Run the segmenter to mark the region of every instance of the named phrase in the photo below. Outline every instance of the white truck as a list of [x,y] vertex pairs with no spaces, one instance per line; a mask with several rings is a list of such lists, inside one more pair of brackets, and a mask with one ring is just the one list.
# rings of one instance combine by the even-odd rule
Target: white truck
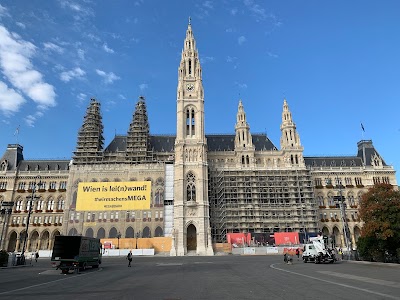
[[303,262],[314,261],[316,264],[321,263],[334,263],[336,260],[335,254],[333,250],[326,246],[324,239],[321,235],[317,237],[310,237],[310,243],[305,244],[303,250],[302,256]]

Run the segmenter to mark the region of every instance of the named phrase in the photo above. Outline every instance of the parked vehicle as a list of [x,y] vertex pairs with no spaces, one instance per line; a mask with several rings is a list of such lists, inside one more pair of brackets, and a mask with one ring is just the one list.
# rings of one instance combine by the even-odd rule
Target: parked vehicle
[[309,239],[311,243],[312,244],[307,244],[304,246],[303,253],[302,257],[304,262],[313,261],[317,264],[320,263],[333,263],[336,261],[336,257],[334,251],[327,246],[323,237],[321,236],[317,236],[319,237],[312,237]]
[[99,239],[95,238],[80,236],[56,236],[54,243],[51,261],[57,264],[56,267],[66,274],[70,271],[78,272],[78,270],[85,270],[87,267],[98,268],[101,263],[102,257],[102,247]]
[[315,258],[318,254],[317,250],[315,249],[314,244],[310,243],[306,244],[305,244],[303,248],[302,259],[304,263],[307,263],[309,261],[315,261]]

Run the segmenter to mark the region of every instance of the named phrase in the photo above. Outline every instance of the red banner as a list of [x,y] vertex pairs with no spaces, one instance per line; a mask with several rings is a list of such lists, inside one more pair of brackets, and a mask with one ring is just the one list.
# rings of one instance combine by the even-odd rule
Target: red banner
[[249,233],[227,233],[227,242],[231,244],[243,245],[243,243],[249,245],[251,241],[251,234]]
[[300,244],[299,238],[299,234],[296,232],[276,232],[274,233],[275,243],[277,245],[296,245]]

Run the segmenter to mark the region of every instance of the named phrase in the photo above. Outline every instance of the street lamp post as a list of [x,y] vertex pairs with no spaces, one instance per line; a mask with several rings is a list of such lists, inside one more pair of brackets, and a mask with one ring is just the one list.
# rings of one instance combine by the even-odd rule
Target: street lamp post
[[[33,201],[37,198],[39,198],[35,196],[36,188],[36,186],[41,186],[40,176],[36,176],[33,184],[31,188],[32,188],[32,191],[31,196],[28,196],[27,199],[29,199],[29,207],[27,220],[26,225],[26,230],[25,230],[23,246],[21,256],[21,264],[25,264],[25,251],[28,234],[29,224],[33,206]],[[37,184],[37,180],[39,179],[39,181]]]
[[339,206],[341,214],[342,222],[344,237],[348,254],[348,259],[350,259],[352,252],[353,247],[352,246],[352,242],[350,234],[350,232],[347,220],[346,211],[345,198],[342,194],[342,184],[338,177],[336,177],[336,186],[338,186],[339,194],[339,196],[333,198],[339,203]]
[[119,249],[120,248],[119,245],[119,241],[121,237],[121,233],[119,231],[117,235],[118,243],[117,248]]
[[136,249],[138,249],[138,239],[140,235],[140,231],[139,230],[136,234]]

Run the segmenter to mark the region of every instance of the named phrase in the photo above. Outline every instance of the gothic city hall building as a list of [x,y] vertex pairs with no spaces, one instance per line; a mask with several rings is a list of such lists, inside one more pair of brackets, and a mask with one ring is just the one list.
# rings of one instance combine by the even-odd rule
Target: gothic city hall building
[[[191,24],[188,24],[179,67],[176,106],[176,135],[151,135],[145,98],[139,97],[134,108],[127,133],[123,135],[116,135],[108,145],[104,145],[102,116],[101,103],[95,99],[90,100],[82,123],[77,135],[77,145],[69,160],[24,160],[23,145],[10,143],[0,157],[0,197],[3,207],[1,218],[2,237],[0,248],[10,251],[20,251],[26,246],[26,251],[51,250],[55,235],[82,235],[107,239],[168,238],[171,247],[166,247],[171,255],[214,255],[216,244],[227,242],[229,233],[246,233],[257,239],[269,238],[276,232],[297,232],[304,237],[321,234],[331,237],[337,247],[345,247],[347,237],[354,246],[360,234],[363,222],[358,215],[358,207],[361,196],[376,183],[388,183],[397,187],[394,167],[387,165],[370,140],[362,140],[357,143],[358,151],[354,156],[328,156],[308,157],[303,155],[304,150],[288,102],[284,99],[282,103],[281,138],[277,146],[264,134],[252,134],[243,103],[240,99],[237,104],[236,124],[232,124],[232,134],[209,135],[205,133],[205,104],[201,64]],[[136,184],[148,192],[146,207],[130,207],[115,201],[108,205],[85,205],[85,201],[119,200],[122,188]],[[97,186],[111,187],[94,200],[82,193],[82,187],[97,192]]]

